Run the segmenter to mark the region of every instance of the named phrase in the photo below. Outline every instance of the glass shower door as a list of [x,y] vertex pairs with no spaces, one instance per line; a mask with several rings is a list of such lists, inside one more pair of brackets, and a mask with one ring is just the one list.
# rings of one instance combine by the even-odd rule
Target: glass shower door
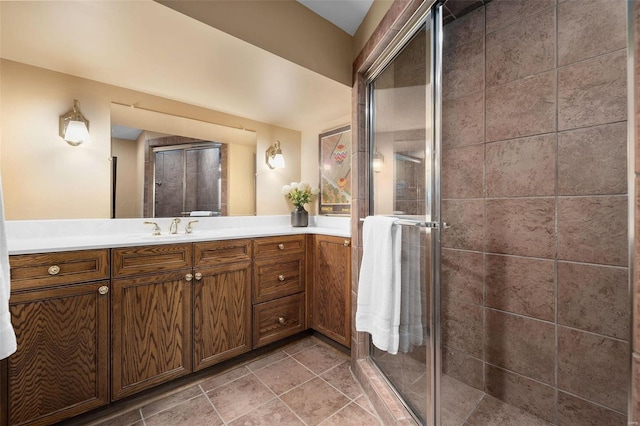
[[221,152],[219,144],[205,143],[206,144],[162,147],[154,149],[154,217],[173,217],[188,216],[192,211],[211,212],[211,215],[220,215],[222,208],[222,175]]
[[382,351],[372,345],[370,353],[372,359],[420,423],[432,425],[435,417],[433,389],[436,382],[432,367],[435,351],[431,342],[434,328],[431,304],[432,295],[433,230],[430,226],[432,220],[433,166],[433,128],[431,124],[433,117],[431,14],[429,13],[418,22],[402,47],[376,75],[370,77],[369,90],[371,173],[371,214],[398,217],[402,232],[401,273],[400,341],[397,355]]

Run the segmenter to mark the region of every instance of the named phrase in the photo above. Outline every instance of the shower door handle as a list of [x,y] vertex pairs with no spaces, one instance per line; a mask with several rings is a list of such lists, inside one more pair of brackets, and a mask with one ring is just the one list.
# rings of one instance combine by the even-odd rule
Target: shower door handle
[[439,222],[423,222],[419,223],[414,224],[420,227],[424,227],[436,229],[446,229],[450,227],[450,225],[445,222],[442,222],[442,226],[441,227]]

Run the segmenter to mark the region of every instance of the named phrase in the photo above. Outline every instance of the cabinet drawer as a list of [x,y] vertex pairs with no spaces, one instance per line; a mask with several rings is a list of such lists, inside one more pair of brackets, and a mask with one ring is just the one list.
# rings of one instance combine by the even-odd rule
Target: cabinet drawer
[[294,255],[276,259],[262,260],[256,260],[254,264],[254,274],[253,303],[265,302],[277,298],[301,292],[305,290],[305,283],[304,278],[305,264],[304,257],[299,255]]
[[252,245],[250,240],[232,240],[196,243],[194,245],[194,267],[200,267],[217,266],[231,263],[248,261],[252,261]]
[[253,306],[254,322],[253,338],[255,348],[265,345],[302,331],[306,329],[305,320],[305,297],[304,292],[290,296],[259,304]]
[[305,235],[296,235],[292,236],[273,237],[263,238],[254,239],[254,248],[255,258],[258,259],[297,253],[296,254],[305,252]]
[[109,250],[104,248],[99,250],[89,250],[51,253],[18,255],[10,256],[10,265],[13,291],[53,285],[74,283],[105,279],[109,279]]
[[192,243],[181,244],[146,246],[113,249],[113,256],[112,273],[114,278],[119,277],[173,270],[188,268],[192,268]]

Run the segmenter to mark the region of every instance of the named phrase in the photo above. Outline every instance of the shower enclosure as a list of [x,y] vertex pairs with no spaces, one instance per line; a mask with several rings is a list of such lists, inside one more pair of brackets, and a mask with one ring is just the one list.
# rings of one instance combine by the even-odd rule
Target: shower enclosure
[[188,215],[193,211],[205,211],[217,216],[221,215],[222,201],[222,178],[221,145],[217,143],[205,142],[192,144],[158,147],[153,148],[154,180],[153,217],[177,217]]
[[423,3],[361,76],[366,102],[367,131],[364,136],[370,167],[359,171],[368,178],[367,214],[397,216],[402,230],[402,290],[399,352],[395,356],[371,346],[365,352],[418,423],[433,425],[503,425],[524,424],[625,425],[629,390],[628,193],[627,163],[626,4],[621,0],[452,1]]

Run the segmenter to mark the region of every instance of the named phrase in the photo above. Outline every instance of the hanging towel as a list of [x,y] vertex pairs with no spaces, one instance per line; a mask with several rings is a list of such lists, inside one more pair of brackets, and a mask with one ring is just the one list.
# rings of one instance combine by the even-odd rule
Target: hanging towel
[[399,350],[404,353],[408,353],[415,346],[421,346],[423,342],[424,332],[422,318],[422,304],[426,299],[422,285],[427,274],[422,269],[422,251],[421,246],[422,232],[420,227],[405,227],[402,236],[402,249],[401,297],[399,339]]
[[365,219],[363,227],[363,257],[360,270],[356,318],[356,330],[371,333],[373,345],[392,354],[397,354],[399,341],[401,262],[401,228],[397,223],[398,218],[377,216],[370,216]]
[[214,212],[212,211],[191,211],[190,214],[191,217],[203,217],[214,216]]
[[6,358],[16,351],[16,339],[12,325],[9,309],[10,285],[10,274],[8,252],[4,216],[4,211],[2,195],[2,184],[0,178],[0,359]]

